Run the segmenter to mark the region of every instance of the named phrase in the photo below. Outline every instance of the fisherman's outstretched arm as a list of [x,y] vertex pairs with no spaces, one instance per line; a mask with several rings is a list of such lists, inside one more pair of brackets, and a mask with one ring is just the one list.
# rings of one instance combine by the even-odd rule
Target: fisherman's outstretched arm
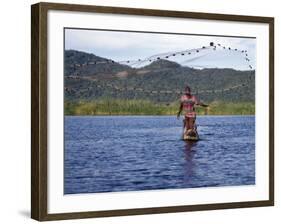
[[197,104],[203,107],[208,107],[210,105],[205,104],[201,102],[200,102]]
[[207,107],[210,105],[205,104],[202,102],[196,97],[195,98],[195,104],[203,107]]

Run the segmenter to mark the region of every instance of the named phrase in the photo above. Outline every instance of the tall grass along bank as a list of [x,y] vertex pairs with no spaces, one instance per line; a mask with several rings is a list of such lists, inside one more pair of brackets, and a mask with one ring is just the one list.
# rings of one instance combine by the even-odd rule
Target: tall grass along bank
[[[65,102],[64,106],[65,110],[64,111],[65,115],[176,115],[178,111],[179,107],[179,102],[167,103],[155,103],[150,101],[144,100],[127,100],[109,99],[104,100],[88,101],[69,102]],[[198,107],[196,109],[198,115],[255,115],[255,104],[251,102],[242,102],[238,103],[230,102],[211,102],[208,108],[204,108]]]

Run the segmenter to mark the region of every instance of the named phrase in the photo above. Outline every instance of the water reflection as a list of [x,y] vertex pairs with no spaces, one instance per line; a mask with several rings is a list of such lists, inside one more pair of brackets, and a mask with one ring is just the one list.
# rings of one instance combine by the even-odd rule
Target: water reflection
[[189,183],[191,179],[191,178],[194,174],[195,173],[195,169],[196,165],[193,159],[195,152],[197,144],[197,142],[190,141],[186,141],[184,146],[185,160],[184,168],[185,170],[184,181],[185,183]]
[[196,141],[185,141],[185,151],[192,151],[196,150],[196,147],[198,142]]

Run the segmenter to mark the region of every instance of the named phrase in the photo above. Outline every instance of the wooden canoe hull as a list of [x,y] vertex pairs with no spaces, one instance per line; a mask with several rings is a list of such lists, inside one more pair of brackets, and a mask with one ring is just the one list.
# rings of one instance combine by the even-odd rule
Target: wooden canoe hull
[[187,130],[183,135],[183,140],[190,141],[197,141],[199,140],[199,136],[196,130]]

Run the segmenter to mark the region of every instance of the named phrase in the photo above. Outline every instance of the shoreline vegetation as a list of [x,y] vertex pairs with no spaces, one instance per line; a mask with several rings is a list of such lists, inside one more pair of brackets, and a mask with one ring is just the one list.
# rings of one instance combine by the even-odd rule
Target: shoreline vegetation
[[[179,102],[167,103],[156,103],[146,100],[133,100],[111,99],[104,99],[106,100],[82,101],[77,101],[73,102],[67,101],[64,104],[64,114],[67,115],[77,116],[90,115],[94,116],[97,115],[176,115],[178,111],[179,107]],[[209,108],[196,107],[197,115],[255,115],[255,104],[252,102],[241,102],[237,103],[231,102],[223,102],[215,101],[210,103],[209,104]]]

